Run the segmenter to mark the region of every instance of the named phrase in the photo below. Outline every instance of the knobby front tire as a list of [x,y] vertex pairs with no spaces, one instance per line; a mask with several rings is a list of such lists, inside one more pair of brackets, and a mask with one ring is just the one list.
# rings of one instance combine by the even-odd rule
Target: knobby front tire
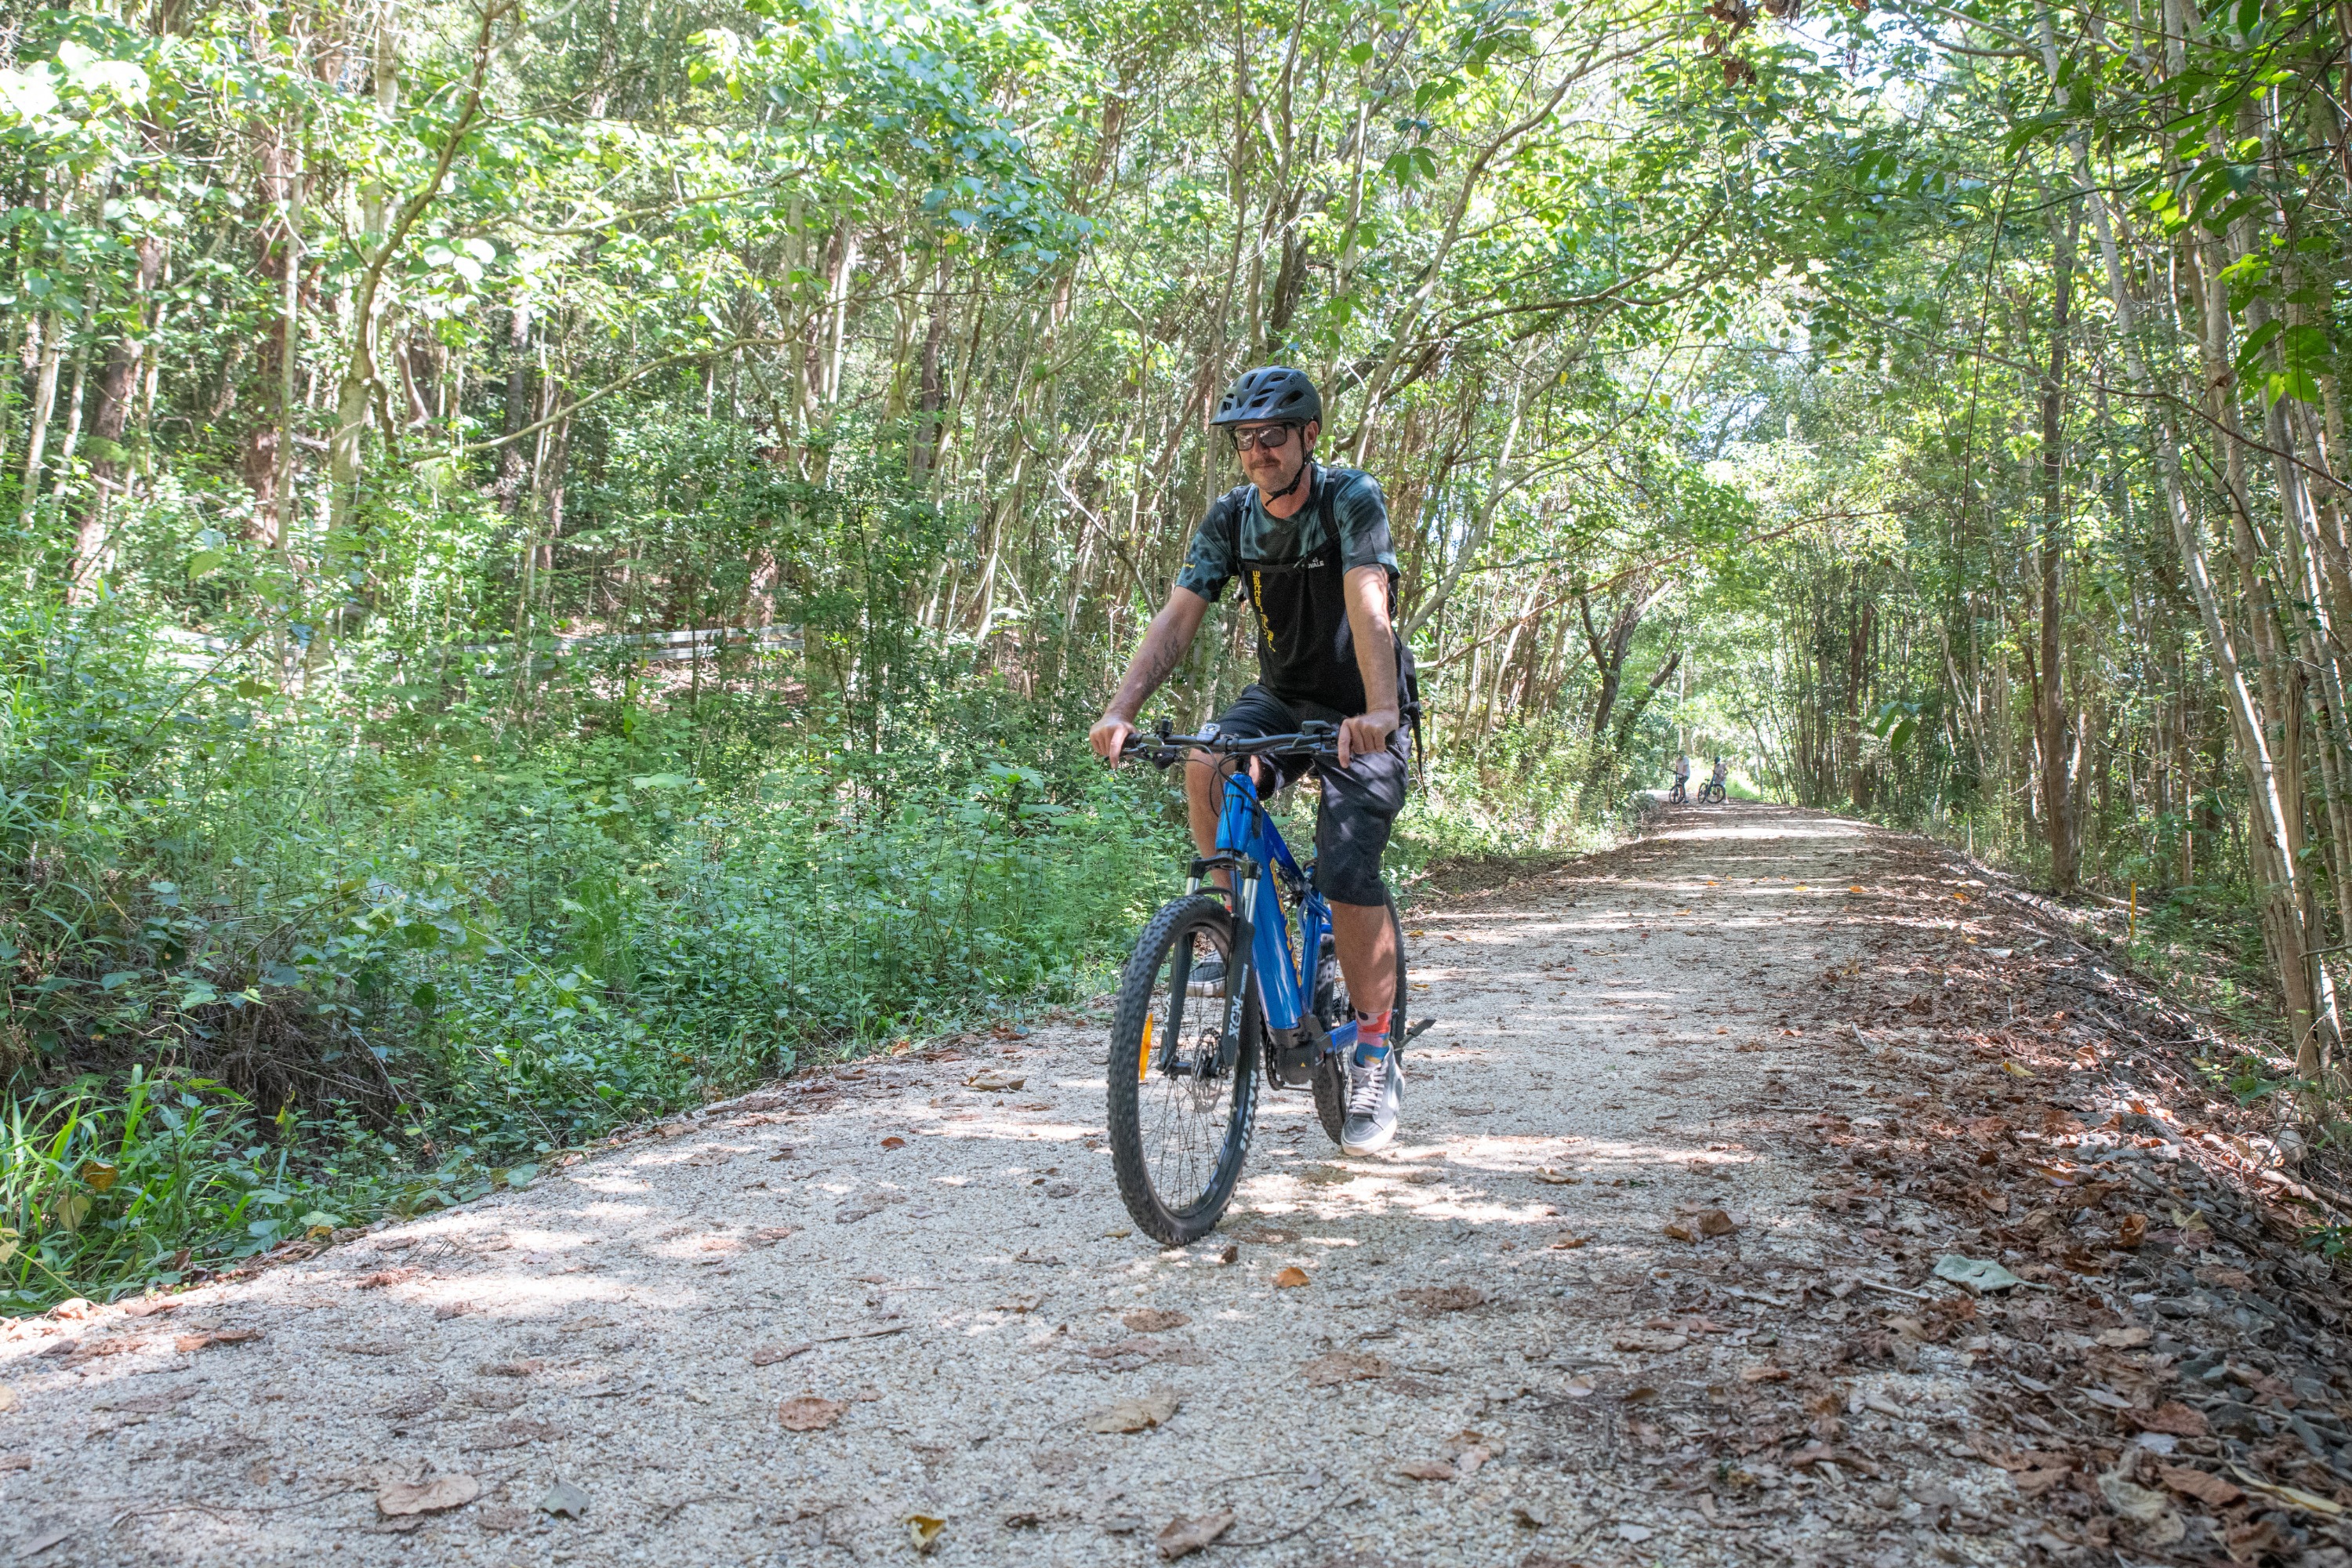
[[1183,1246],[1212,1231],[1228,1206],[1246,1157],[1257,1104],[1263,1023],[1255,1007],[1245,1008],[1241,1051],[1229,1070],[1215,1069],[1225,1005],[1223,996],[1184,996],[1179,1029],[1170,1029],[1176,956],[1189,951],[1188,973],[1214,957],[1233,974],[1234,925],[1231,913],[1220,900],[1195,894],[1160,908],[1139,938],[1119,982],[1108,1066],[1108,1134],[1120,1195],[1138,1226],[1164,1246]]

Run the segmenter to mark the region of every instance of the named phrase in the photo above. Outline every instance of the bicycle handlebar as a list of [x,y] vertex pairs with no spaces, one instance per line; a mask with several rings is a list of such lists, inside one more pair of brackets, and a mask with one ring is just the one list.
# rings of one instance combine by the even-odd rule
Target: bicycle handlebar
[[1318,760],[1337,760],[1338,725],[1322,721],[1308,721],[1294,733],[1259,736],[1225,736],[1215,733],[1214,728],[1197,735],[1172,734],[1172,725],[1164,720],[1153,732],[1131,732],[1123,745],[1122,755],[1147,752],[1162,767],[1171,764],[1184,751],[1198,750],[1231,756],[1305,753]]

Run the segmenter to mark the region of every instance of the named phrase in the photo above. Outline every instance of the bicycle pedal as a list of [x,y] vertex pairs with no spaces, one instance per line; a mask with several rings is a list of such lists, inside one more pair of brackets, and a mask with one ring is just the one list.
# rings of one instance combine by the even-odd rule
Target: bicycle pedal
[[1408,1029],[1401,1044],[1409,1044],[1435,1025],[1439,1021],[1433,1017],[1426,1017],[1413,1023]]

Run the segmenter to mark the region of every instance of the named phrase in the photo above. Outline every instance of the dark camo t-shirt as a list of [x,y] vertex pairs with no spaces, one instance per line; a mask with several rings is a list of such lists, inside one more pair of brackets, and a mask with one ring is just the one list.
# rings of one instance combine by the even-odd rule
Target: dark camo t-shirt
[[[1314,481],[1318,489],[1331,487],[1331,510],[1343,571],[1377,563],[1386,568],[1392,581],[1399,574],[1382,492],[1376,479],[1361,470],[1318,466]],[[1332,543],[1316,496],[1289,519],[1277,519],[1267,513],[1255,486],[1248,487],[1237,531],[1243,558],[1256,563],[1286,563],[1304,559]],[[1223,526],[1213,526],[1219,509],[1214,507],[1194,535],[1176,584],[1216,603],[1228,582],[1240,572]]]

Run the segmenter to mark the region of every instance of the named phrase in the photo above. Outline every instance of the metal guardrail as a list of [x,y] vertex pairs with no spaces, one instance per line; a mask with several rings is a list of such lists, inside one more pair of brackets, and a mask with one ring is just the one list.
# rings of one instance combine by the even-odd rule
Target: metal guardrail
[[[707,658],[734,647],[754,651],[802,652],[801,627],[785,623],[763,627],[722,627],[635,634],[591,634],[533,640],[533,654],[551,652],[559,658],[579,651],[607,647],[643,647],[651,648],[641,662],[656,663],[683,662]],[[458,646],[455,651],[476,655],[501,652],[512,648],[512,642]]]

